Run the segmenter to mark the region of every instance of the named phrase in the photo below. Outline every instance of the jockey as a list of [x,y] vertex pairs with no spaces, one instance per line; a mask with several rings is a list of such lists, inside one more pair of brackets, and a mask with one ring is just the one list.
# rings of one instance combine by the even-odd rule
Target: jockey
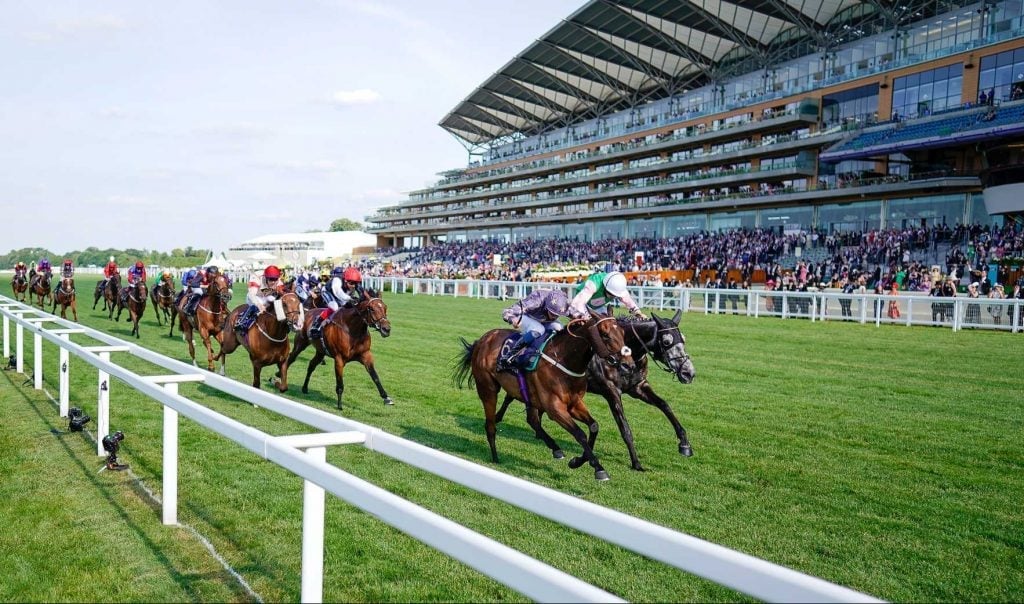
[[612,299],[617,299],[627,307],[633,316],[643,319],[647,318],[628,292],[625,276],[621,272],[610,270],[610,266],[606,266],[606,272],[597,272],[593,274],[577,286],[570,307],[570,315],[574,318],[584,318],[590,314],[601,315],[611,315],[611,310],[605,305]]
[[244,312],[239,315],[235,324],[235,329],[247,332],[259,314],[266,310],[266,305],[279,299],[285,286],[281,281],[281,271],[275,264],[265,267],[261,277],[256,275],[251,276],[248,285],[247,301],[249,305]]
[[25,279],[28,269],[23,261],[19,261],[14,267],[15,277],[17,279]]
[[304,303],[309,297],[313,289],[319,284],[317,276],[311,272],[309,275],[300,272],[296,279],[295,288],[295,292]]
[[137,260],[133,267],[129,268],[127,272],[127,281],[129,285],[134,285],[137,281],[146,282],[146,272],[144,264],[141,260]]
[[65,258],[63,262],[62,271],[61,273],[63,278],[73,278],[74,271],[72,261],[73,260]]
[[52,274],[52,269],[49,261],[46,257],[42,257],[38,263],[38,272],[43,273]]
[[186,286],[190,289],[190,296],[184,312],[188,315],[194,315],[199,301],[208,288],[211,279],[217,275],[218,268],[212,265],[205,268],[198,268]]
[[188,292],[189,284],[198,272],[197,268],[193,266],[185,271],[182,276],[181,281],[183,287],[181,291],[180,290],[175,298],[174,305],[176,308],[180,301]]
[[332,269],[330,283],[322,288],[321,295],[326,302],[328,307],[315,318],[312,324],[310,332],[310,338],[319,338],[321,323],[339,309],[341,305],[352,306],[357,298],[362,295],[361,274],[354,266],[343,269],[339,266]]
[[118,273],[119,269],[114,256],[110,256],[108,261],[103,270],[104,278],[100,283],[98,287],[100,291],[105,290],[111,277]]
[[166,269],[162,271],[160,278],[161,281],[166,281],[173,288],[174,284],[173,275],[170,270]]
[[563,328],[557,317],[568,316],[569,300],[561,290],[537,289],[526,297],[504,310],[502,314],[503,320],[521,331],[522,337],[508,352],[507,358],[499,358],[499,369],[511,368],[516,357],[529,358],[533,354],[525,352],[544,340],[543,336],[547,331],[556,332]]

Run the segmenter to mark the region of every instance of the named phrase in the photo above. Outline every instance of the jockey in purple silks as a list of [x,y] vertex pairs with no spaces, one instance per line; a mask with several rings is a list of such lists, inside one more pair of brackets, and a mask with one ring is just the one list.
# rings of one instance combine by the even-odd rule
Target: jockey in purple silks
[[518,343],[509,351],[508,358],[499,360],[499,367],[510,367],[514,359],[525,351],[543,341],[542,337],[546,331],[559,331],[564,327],[558,321],[558,317],[567,316],[569,309],[569,300],[561,290],[537,289],[526,297],[504,310],[502,314],[503,320],[520,330],[523,335]]

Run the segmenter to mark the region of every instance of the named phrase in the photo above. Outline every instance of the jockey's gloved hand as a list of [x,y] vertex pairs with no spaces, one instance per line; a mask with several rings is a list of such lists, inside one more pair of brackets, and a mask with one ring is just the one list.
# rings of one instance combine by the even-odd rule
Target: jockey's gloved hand
[[564,327],[561,323],[557,322],[553,322],[550,326],[551,331],[556,332],[561,331]]
[[630,312],[635,317],[642,320],[647,320],[648,318],[638,306]]

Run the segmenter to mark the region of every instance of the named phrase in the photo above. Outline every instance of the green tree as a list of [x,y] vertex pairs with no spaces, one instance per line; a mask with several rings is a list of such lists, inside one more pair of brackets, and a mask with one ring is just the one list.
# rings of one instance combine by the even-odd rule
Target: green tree
[[341,218],[333,221],[330,226],[329,231],[333,232],[346,231],[361,231],[365,228],[362,223],[346,218]]

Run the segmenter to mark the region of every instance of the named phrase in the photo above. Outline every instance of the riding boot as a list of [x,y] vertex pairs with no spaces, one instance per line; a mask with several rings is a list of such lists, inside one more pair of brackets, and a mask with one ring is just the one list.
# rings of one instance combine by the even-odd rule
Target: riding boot
[[201,296],[196,294],[192,294],[186,306],[185,311],[185,315],[193,315],[196,313],[196,309],[199,300]]
[[241,313],[236,321],[235,329],[241,331],[247,331],[252,325],[257,315],[258,308],[251,305],[242,313]]
[[313,321],[310,328],[309,335],[309,339],[312,340],[321,338],[322,330],[323,314],[316,316]]
[[510,349],[506,359],[499,359],[499,367],[502,371],[518,367],[523,360],[524,351],[530,349],[535,338],[532,332],[525,332],[518,342]]

